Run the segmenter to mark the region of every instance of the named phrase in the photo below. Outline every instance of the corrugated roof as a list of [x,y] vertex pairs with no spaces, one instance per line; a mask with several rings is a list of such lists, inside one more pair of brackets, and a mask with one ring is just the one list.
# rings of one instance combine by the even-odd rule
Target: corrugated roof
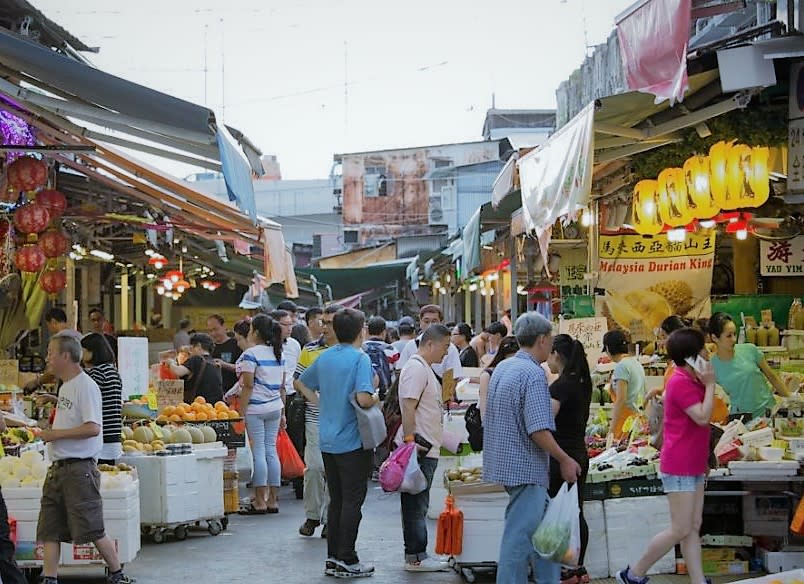
[[[65,43],[76,51],[91,52],[98,52],[98,47],[90,47],[58,24],[48,18],[30,3],[24,0],[0,0],[0,26],[21,34],[20,24],[25,17],[31,17],[33,21],[33,27],[28,29],[29,35],[22,34],[36,40],[46,46],[64,51]],[[32,38],[38,34],[38,38]]]

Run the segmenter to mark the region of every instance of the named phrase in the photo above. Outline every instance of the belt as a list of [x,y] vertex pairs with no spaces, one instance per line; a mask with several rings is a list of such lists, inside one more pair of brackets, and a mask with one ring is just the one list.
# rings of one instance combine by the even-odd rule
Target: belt
[[59,467],[66,466],[71,464],[91,461],[93,462],[96,460],[93,458],[67,458],[65,459],[57,460],[52,462],[52,466]]

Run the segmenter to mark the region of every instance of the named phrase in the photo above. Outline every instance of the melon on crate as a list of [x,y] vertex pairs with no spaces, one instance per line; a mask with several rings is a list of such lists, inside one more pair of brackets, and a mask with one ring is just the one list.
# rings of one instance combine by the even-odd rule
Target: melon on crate
[[205,425],[201,427],[201,431],[203,434],[205,443],[211,443],[217,441],[217,434],[214,428]]

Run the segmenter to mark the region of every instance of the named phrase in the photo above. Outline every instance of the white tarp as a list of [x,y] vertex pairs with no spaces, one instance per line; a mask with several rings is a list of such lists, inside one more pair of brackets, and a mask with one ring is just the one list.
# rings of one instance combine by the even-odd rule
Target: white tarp
[[520,159],[518,165],[520,175],[523,216],[527,230],[550,227],[559,217],[578,211],[588,204],[591,189],[594,146],[594,103],[592,102],[557,132],[543,145]]

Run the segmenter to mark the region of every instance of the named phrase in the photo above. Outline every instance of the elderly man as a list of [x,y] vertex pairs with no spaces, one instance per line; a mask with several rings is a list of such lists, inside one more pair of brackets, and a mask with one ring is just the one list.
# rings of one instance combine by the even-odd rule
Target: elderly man
[[531,538],[541,521],[548,502],[549,466],[551,457],[559,462],[562,476],[566,482],[575,482],[580,474],[580,466],[557,445],[552,433],[555,428],[546,376],[540,364],[546,361],[552,350],[552,324],[536,312],[528,312],[517,319],[514,332],[521,349],[514,357],[502,361],[496,368],[491,378],[484,422],[484,480],[503,485],[509,495],[498,563],[497,584],[520,584],[527,581],[528,563],[532,563],[537,582],[559,582],[561,565],[539,559],[531,544]]

